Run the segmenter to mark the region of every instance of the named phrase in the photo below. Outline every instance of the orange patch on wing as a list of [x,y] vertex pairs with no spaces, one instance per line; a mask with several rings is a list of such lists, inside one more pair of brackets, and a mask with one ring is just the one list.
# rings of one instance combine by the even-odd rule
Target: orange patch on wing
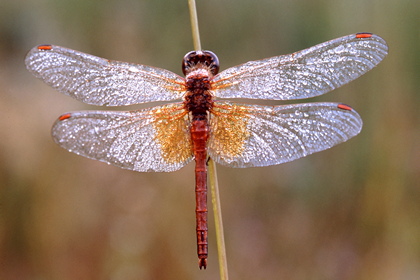
[[181,104],[170,104],[172,105],[162,106],[152,109],[150,113],[154,115],[155,119],[153,123],[156,132],[155,139],[161,146],[161,153],[166,162],[171,163],[176,163],[183,162],[192,156],[192,150],[191,137],[187,120],[187,112]]
[[231,157],[241,156],[245,148],[245,141],[250,135],[248,128],[249,114],[248,108],[239,105],[231,104],[215,105],[212,111],[213,117],[211,120],[211,136],[213,139],[213,148]]
[[232,76],[222,79],[215,82],[211,82],[211,90],[216,90],[225,88],[230,87],[234,85],[234,83],[229,82],[225,82],[228,80],[232,78]]

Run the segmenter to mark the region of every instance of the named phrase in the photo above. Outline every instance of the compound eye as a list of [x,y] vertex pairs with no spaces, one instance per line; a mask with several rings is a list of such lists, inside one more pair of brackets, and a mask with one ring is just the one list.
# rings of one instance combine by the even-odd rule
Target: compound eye
[[197,55],[197,51],[191,51],[189,52],[185,55],[183,59],[183,63],[185,63],[190,61],[194,58],[193,57]]
[[200,64],[208,67],[212,74],[212,75],[216,75],[218,73],[219,69],[219,62],[217,57],[213,52],[209,51],[191,51],[185,55],[182,64],[182,70],[184,75],[186,75],[190,72]]
[[182,63],[182,71],[184,75],[187,75],[191,70],[198,62],[198,56],[203,52],[199,51],[190,51],[192,52],[188,52],[184,57]]
[[219,62],[218,58],[215,53],[214,53],[210,51],[203,51],[207,58],[207,64],[209,67],[213,75],[216,75],[219,71]]

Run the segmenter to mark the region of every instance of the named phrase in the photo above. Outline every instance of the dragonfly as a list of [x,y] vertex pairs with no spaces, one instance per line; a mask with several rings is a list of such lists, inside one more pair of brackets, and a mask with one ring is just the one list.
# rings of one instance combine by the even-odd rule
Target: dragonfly
[[141,172],[174,172],[195,159],[196,227],[199,269],[206,268],[208,255],[207,226],[207,161],[209,157],[221,165],[239,168],[268,166],[288,162],[327,149],[351,138],[361,132],[362,120],[358,113],[349,105],[326,102],[269,106],[236,103],[224,99],[237,98],[271,100],[292,100],[320,96],[357,78],[376,66],[387,55],[388,49],[386,42],[379,36],[369,33],[357,33],[322,43],[298,52],[248,62],[219,72],[219,60],[213,52],[202,50],[193,51],[186,54],[182,62],[183,77],[165,69],[144,65],[110,60],[55,45],[39,45],[30,50],[25,59],[26,68],[35,76],[62,93],[88,104],[102,106],[120,106],[159,101],[175,101],[170,103],[145,109],[126,111],[82,111],[65,113],[58,118],[52,128],[52,137],[57,144],[71,152],[123,168]]

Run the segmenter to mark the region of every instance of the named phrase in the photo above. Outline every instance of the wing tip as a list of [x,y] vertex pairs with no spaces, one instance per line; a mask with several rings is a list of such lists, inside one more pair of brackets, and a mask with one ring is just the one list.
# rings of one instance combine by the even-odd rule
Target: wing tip
[[385,57],[388,53],[388,46],[385,40],[386,39],[384,39],[378,35],[368,32],[361,32],[353,35],[355,39],[364,39],[371,40],[375,41],[382,46],[381,50],[384,55],[383,57]]

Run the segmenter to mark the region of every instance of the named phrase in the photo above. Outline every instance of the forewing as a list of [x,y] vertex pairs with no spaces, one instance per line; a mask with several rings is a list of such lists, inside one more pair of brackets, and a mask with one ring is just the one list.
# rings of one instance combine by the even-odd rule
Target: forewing
[[172,100],[182,98],[184,91],[184,79],[176,74],[166,70],[154,67],[109,60],[58,46],[42,45],[31,49],[24,60],[29,71],[49,85],[61,92],[85,103],[95,105],[119,106],[154,101]]
[[176,170],[187,164],[192,158],[190,130],[187,115],[181,103],[156,107],[149,109],[128,112],[106,111],[83,111],[64,114],[56,121],[52,129],[52,135],[56,143],[70,151],[83,156],[112,164],[123,168],[141,172],[155,171],[159,172]]
[[251,61],[241,65],[227,69],[215,77],[213,81],[214,95],[223,98],[244,98],[285,100],[306,98],[321,95],[345,84],[362,75],[377,65],[387,54],[388,48],[385,41],[378,36],[367,33],[359,33],[332,40],[292,54],[273,57],[256,61]]
[[362,125],[362,121],[359,115],[353,109],[346,105],[334,103],[312,103],[274,106],[245,105],[226,102],[216,102],[212,110],[211,121],[212,132],[208,144],[208,151],[211,158],[223,165],[240,168],[273,165],[291,161],[334,146],[351,138],[360,132]]

